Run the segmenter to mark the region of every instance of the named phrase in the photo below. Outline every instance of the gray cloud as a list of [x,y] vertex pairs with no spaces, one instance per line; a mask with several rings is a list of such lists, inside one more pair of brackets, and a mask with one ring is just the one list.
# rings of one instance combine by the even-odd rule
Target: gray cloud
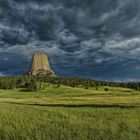
[[124,80],[133,79],[140,80],[139,72],[140,42],[140,5],[139,0],[100,0],[73,0],[69,1],[61,0],[23,0],[0,0],[0,59],[0,68],[1,74],[21,74],[29,68],[32,54],[37,51],[42,51],[49,55],[52,66],[59,75],[74,75],[99,79],[110,80]]

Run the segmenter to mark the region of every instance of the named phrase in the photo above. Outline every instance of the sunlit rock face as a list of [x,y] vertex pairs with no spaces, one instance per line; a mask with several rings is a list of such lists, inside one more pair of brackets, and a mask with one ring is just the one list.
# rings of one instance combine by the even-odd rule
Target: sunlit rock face
[[29,74],[34,75],[46,75],[55,76],[55,74],[51,68],[49,62],[47,55],[44,54],[40,52],[38,52],[34,54],[32,60],[31,68],[29,72]]

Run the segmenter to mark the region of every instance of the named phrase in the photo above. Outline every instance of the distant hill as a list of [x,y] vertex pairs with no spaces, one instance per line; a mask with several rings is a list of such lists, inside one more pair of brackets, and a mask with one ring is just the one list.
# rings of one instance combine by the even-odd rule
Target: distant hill
[[38,52],[33,55],[31,67],[29,71],[29,74],[34,75],[46,75],[55,76],[55,74],[51,68],[49,64],[49,61],[47,55],[44,54],[40,52]]

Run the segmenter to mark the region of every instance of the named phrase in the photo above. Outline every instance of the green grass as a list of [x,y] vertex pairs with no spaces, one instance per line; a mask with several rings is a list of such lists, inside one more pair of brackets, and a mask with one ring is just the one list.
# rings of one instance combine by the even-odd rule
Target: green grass
[[140,92],[135,91],[130,89],[118,88],[109,88],[108,92],[104,92],[104,87],[100,87],[98,91],[93,88],[90,88],[87,90],[83,88],[74,88],[63,86],[56,88],[51,85],[44,90],[33,92],[25,92],[21,89],[7,90],[0,90],[0,140],[65,140],[139,140],[140,136]]

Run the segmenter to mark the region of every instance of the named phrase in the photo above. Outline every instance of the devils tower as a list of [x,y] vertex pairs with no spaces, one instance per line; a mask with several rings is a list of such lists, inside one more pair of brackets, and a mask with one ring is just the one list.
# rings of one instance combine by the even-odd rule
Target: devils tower
[[30,69],[29,74],[34,75],[46,75],[55,76],[55,74],[51,68],[49,64],[49,61],[47,55],[44,54],[40,52],[38,52],[34,54],[32,60],[31,68]]

